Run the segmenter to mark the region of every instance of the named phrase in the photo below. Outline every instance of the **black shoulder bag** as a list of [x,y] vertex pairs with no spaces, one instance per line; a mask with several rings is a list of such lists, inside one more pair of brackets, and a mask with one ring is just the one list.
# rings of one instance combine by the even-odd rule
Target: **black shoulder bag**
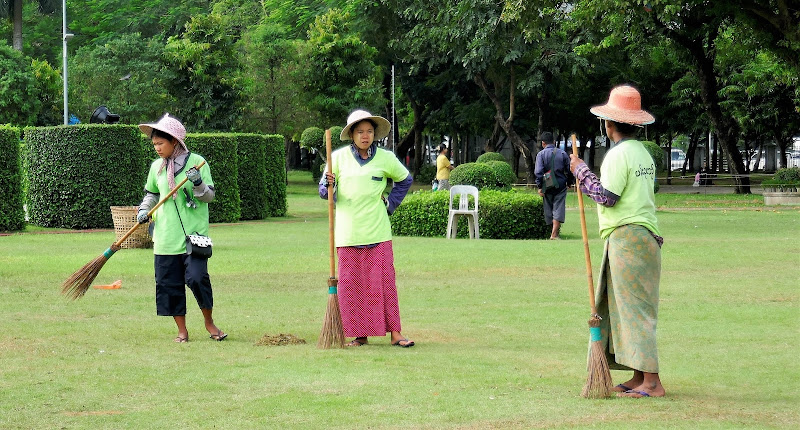
[[554,148],[552,152],[551,163],[551,167],[548,171],[543,174],[543,191],[546,192],[555,190],[559,188],[558,182],[554,170],[554,165],[556,153]]

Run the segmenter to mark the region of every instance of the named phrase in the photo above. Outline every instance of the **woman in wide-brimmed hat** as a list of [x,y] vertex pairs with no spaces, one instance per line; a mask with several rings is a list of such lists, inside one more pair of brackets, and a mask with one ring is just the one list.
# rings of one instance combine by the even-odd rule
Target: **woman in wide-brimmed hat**
[[[335,243],[338,259],[338,294],[345,336],[355,338],[346,345],[354,348],[367,344],[369,336],[384,336],[390,332],[392,345],[403,347],[413,346],[414,342],[402,336],[397,293],[389,216],[402,201],[411,185],[413,177],[392,152],[377,147],[376,142],[386,137],[391,129],[387,119],[358,109],[350,114],[340,136],[341,141],[352,141],[352,145],[336,150],[331,156],[332,171],[326,171],[320,183],[319,192],[322,198],[327,199],[327,184],[333,182],[336,205],[335,228]],[[394,182],[388,197],[383,194],[389,180]]]
[[570,167],[584,193],[597,202],[600,234],[605,241],[604,255],[596,292],[597,310],[601,317],[602,341],[611,369],[633,370],[633,377],[614,388],[620,397],[660,397],[666,394],[660,380],[656,339],[661,263],[660,249],[663,241],[658,228],[655,210],[654,187],[656,171],[653,159],[642,143],[635,138],[639,128],[656,120],[651,114],[642,109],[640,92],[630,85],[621,85],[612,89],[606,104],[589,109],[602,120],[607,135],[615,145],[606,154],[601,166],[599,180],[579,157],[572,155]]
[[209,227],[208,203],[214,199],[215,193],[210,168],[207,163],[199,170],[194,167],[205,161],[203,157],[188,150],[184,142],[186,131],[182,123],[167,113],[158,122],[139,125],[140,130],[150,139],[159,158],[151,164],[145,186],[145,195],[139,207],[137,219],[140,223],[148,222],[148,212],[159,200],[159,196],[166,195],[184,178],[188,178],[182,189],[174,194],[171,199],[160,206],[153,215],[153,234],[155,269],[157,315],[172,316],[178,328],[178,334],[173,342],[184,343],[189,339],[185,321],[186,309],[186,285],[192,291],[202,312],[211,339],[220,341],[228,337],[215,324],[212,317],[213,295],[206,259],[186,254],[186,234],[198,233],[207,236]]

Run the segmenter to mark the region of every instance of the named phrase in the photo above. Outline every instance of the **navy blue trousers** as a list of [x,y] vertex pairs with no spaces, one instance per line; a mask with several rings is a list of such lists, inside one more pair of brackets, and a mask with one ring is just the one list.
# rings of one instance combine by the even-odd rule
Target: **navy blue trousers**
[[213,309],[213,292],[207,268],[208,260],[203,258],[195,258],[185,254],[179,255],[156,255],[154,260],[156,288],[156,300],[157,314],[161,316],[184,316],[186,312],[186,285],[191,290],[198,304],[201,309]]

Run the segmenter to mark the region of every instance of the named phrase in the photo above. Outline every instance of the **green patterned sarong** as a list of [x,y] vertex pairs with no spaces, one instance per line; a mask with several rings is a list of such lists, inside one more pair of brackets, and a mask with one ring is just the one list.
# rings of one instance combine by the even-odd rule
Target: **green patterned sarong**
[[603,259],[597,287],[595,291],[597,311],[602,318],[601,324],[602,342],[611,369],[622,370],[637,370],[649,373],[659,373],[656,337],[656,328],[658,315],[659,287],[661,267],[661,254],[659,245],[646,227],[630,224],[617,227],[606,240]]

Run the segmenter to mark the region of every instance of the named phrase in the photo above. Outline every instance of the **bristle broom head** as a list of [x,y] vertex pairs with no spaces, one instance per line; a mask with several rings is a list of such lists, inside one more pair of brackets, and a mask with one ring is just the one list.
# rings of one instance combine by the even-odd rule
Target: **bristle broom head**
[[74,273],[62,284],[62,294],[74,300],[81,298],[86,292],[108,259],[105,254],[101,254],[90,262]]
[[593,317],[589,321],[590,330],[592,334],[588,362],[588,375],[586,383],[581,394],[582,397],[595,399],[608,397],[612,392],[612,381],[608,363],[600,337],[600,318]]
[[328,302],[323,325],[317,345],[317,349],[343,348],[345,339],[343,326],[337,294],[329,294]]

